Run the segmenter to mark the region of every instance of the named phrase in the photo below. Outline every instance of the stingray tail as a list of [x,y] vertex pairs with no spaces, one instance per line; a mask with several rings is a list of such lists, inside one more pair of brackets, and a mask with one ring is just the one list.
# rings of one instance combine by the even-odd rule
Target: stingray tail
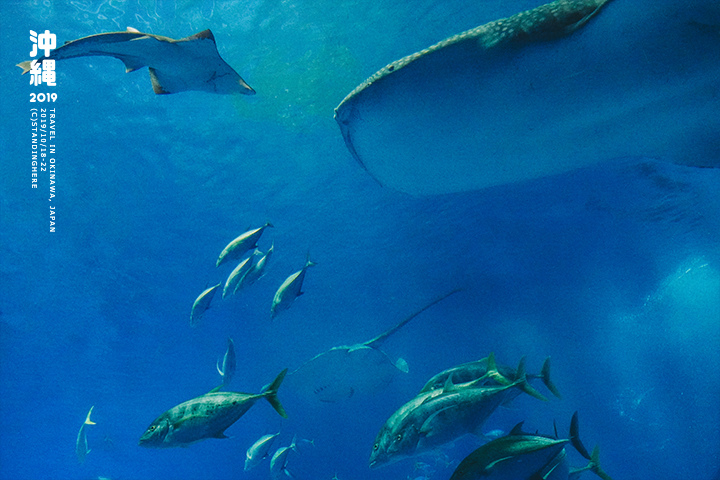
[[264,388],[261,395],[267,400],[280,416],[287,419],[287,415],[284,409],[277,396],[277,391],[287,373],[288,369],[286,368],[279,374],[271,384]]

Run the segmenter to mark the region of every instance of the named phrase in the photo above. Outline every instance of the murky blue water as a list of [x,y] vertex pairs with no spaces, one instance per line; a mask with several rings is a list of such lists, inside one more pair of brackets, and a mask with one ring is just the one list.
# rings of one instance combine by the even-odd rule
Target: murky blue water
[[[578,410],[585,445],[600,444],[602,467],[616,479],[711,478],[720,466],[720,349],[720,171],[686,168],[640,158],[528,183],[442,197],[414,198],[380,187],[350,158],[332,116],[334,107],[353,88],[382,65],[449,35],[499,16],[500,2],[360,2],[76,0],[70,2],[14,1],[2,3],[2,99],[0,221],[0,479],[269,479],[268,463],[243,473],[245,450],[261,435],[281,431],[278,446],[289,444],[294,435],[315,441],[290,458],[288,467],[299,480],[448,479],[457,463],[480,442],[467,436],[439,454],[370,471],[367,464],[374,437],[385,420],[439,370],[495,352],[499,362],[514,365],[524,354],[533,373],[552,355],[554,380],[564,397],[544,403],[522,396],[490,418],[482,430],[509,430],[522,419],[528,429],[551,433],[554,419],[563,434],[573,411]],[[29,86],[15,66],[29,51],[28,31],[52,30],[60,42],[128,26],[177,39],[211,27],[221,54],[258,93],[254,98],[191,93],[154,96],[145,70],[127,74],[116,59],[96,57],[58,62],[57,141],[57,231],[49,234],[47,176],[32,190],[29,163]],[[239,362],[231,390],[256,393],[285,367],[294,368],[331,346],[365,341],[383,332],[437,296],[458,287],[464,290],[424,313],[385,343],[388,356],[407,360],[410,371],[373,395],[358,393],[343,403],[318,403],[289,388],[278,393],[290,417],[284,421],[262,401],[227,431],[230,440],[207,440],[187,448],[156,450],[139,448],[137,441],[150,422],[168,408],[210,390],[221,381],[214,365],[232,336]],[[215,300],[197,329],[188,324],[191,303],[204,288],[224,280],[229,270],[214,267],[219,251],[238,234],[268,221],[274,224],[259,241],[261,250],[275,243],[275,255],[265,277],[235,297]],[[287,312],[270,321],[270,305],[277,286],[304,263],[307,252],[319,265],[308,272],[303,294]],[[77,431],[92,405],[95,424],[86,430],[91,452],[82,466],[74,455]],[[518,11],[534,3],[517,1]]]

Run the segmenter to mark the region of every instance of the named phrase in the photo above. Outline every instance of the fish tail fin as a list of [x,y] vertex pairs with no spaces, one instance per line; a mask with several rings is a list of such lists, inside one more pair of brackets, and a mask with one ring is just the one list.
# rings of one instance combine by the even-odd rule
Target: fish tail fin
[[25,62],[18,63],[16,66],[21,68],[23,71],[22,73],[23,75],[27,73],[31,70],[32,66],[32,61],[23,61]]
[[594,473],[603,480],[612,480],[612,478],[601,468],[599,460],[599,446],[596,446],[593,450],[589,463],[587,468]]
[[91,420],[91,414],[94,408],[94,406],[92,406],[89,411],[86,417],[84,424],[91,425],[96,425],[96,423],[92,421]]
[[553,395],[559,399],[563,398],[554,384],[551,379],[550,372],[550,357],[547,357],[544,362],[542,367],[541,374],[541,378],[543,382],[548,389]]
[[312,261],[310,258],[310,254],[309,250],[306,254],[306,262],[305,267],[311,267],[317,265],[317,263]]
[[591,461],[591,457],[582,443],[579,436],[579,427],[578,412],[576,411],[573,415],[571,420],[570,431],[569,436],[571,443],[580,454],[587,459]]
[[287,419],[287,415],[284,409],[277,396],[277,391],[287,373],[288,369],[286,368],[280,373],[270,385],[263,389],[262,394],[280,416]]
[[525,361],[526,357],[522,357],[518,365],[516,372],[516,379],[513,385],[518,387],[525,393],[529,395],[542,401],[547,401],[547,398],[545,397],[528,383],[527,380],[525,368]]

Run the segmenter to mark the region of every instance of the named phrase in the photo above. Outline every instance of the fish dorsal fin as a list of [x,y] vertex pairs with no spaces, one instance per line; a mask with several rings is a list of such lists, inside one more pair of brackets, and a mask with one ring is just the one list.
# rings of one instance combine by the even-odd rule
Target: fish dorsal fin
[[452,380],[453,375],[452,374],[447,377],[447,378],[443,387],[443,394],[445,393],[449,393],[457,391],[457,387],[455,385]]
[[450,296],[460,291],[462,289],[456,289],[434,300],[397,324],[385,332],[370,340],[364,343],[365,345],[377,348],[391,335],[397,331],[413,319],[431,307]]
[[222,384],[218,386],[209,391],[208,393],[216,393],[220,391],[222,389],[223,385],[224,384]]
[[133,27],[128,26],[126,30],[129,32],[136,33],[142,33],[139,30]]
[[557,428],[557,424],[555,420],[553,420],[554,433],[554,437],[555,439],[559,439],[558,431]]
[[508,435],[524,435],[526,434],[522,431],[522,427],[524,423],[525,422],[519,422],[519,423],[515,425]]

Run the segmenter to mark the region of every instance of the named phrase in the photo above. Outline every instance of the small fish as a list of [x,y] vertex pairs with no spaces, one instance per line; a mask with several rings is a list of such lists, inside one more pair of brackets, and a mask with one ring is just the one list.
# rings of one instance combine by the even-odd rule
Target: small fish
[[227,245],[222,251],[215,265],[219,266],[227,261],[239,259],[247,252],[257,247],[257,243],[266,227],[273,227],[273,225],[269,222],[261,227],[247,231],[236,238]]
[[190,320],[191,326],[196,326],[202,317],[204,313],[209,307],[215,293],[215,290],[221,285],[220,283],[203,291],[194,302],[192,307]]
[[263,276],[274,251],[274,243],[263,257],[258,260],[256,264],[246,274],[236,288],[236,290],[250,286]]
[[80,463],[83,464],[87,455],[91,451],[88,447],[87,438],[85,429],[87,425],[95,425],[95,422],[92,422],[90,417],[93,410],[95,406],[92,406],[89,411],[84,422],[81,426],[77,436],[76,445],[76,454]]
[[297,451],[296,446],[296,438],[294,437],[290,446],[279,448],[274,454],[270,462],[270,471],[272,480],[280,480],[284,475],[293,478],[292,474],[287,469],[287,458],[290,452],[294,450]]
[[154,448],[161,448],[184,447],[208,438],[227,438],[223,432],[238,420],[261,398],[265,398],[283,419],[287,417],[286,413],[277,396],[277,391],[287,372],[286,368],[275,379],[272,383],[257,394],[213,391],[185,402],[170,409],[155,419],[140,438],[139,445],[143,447]]
[[238,264],[228,277],[223,288],[222,299],[226,298],[230,294],[234,294],[237,286],[252,267],[252,256],[245,259]]
[[244,470],[247,471],[258,465],[261,461],[269,456],[269,451],[275,439],[279,436],[280,432],[273,434],[266,434],[261,437],[247,450]]
[[236,368],[236,357],[234,347],[234,343],[232,338],[228,338],[228,345],[227,350],[223,358],[222,369],[220,368],[219,364],[215,366],[223,379],[223,386],[227,386],[231,381],[234,375]]
[[271,308],[271,318],[275,317],[282,311],[288,309],[296,298],[304,293],[301,289],[303,284],[306,272],[308,268],[317,265],[308,258],[304,267],[300,270],[291,275],[284,281],[275,294]]

